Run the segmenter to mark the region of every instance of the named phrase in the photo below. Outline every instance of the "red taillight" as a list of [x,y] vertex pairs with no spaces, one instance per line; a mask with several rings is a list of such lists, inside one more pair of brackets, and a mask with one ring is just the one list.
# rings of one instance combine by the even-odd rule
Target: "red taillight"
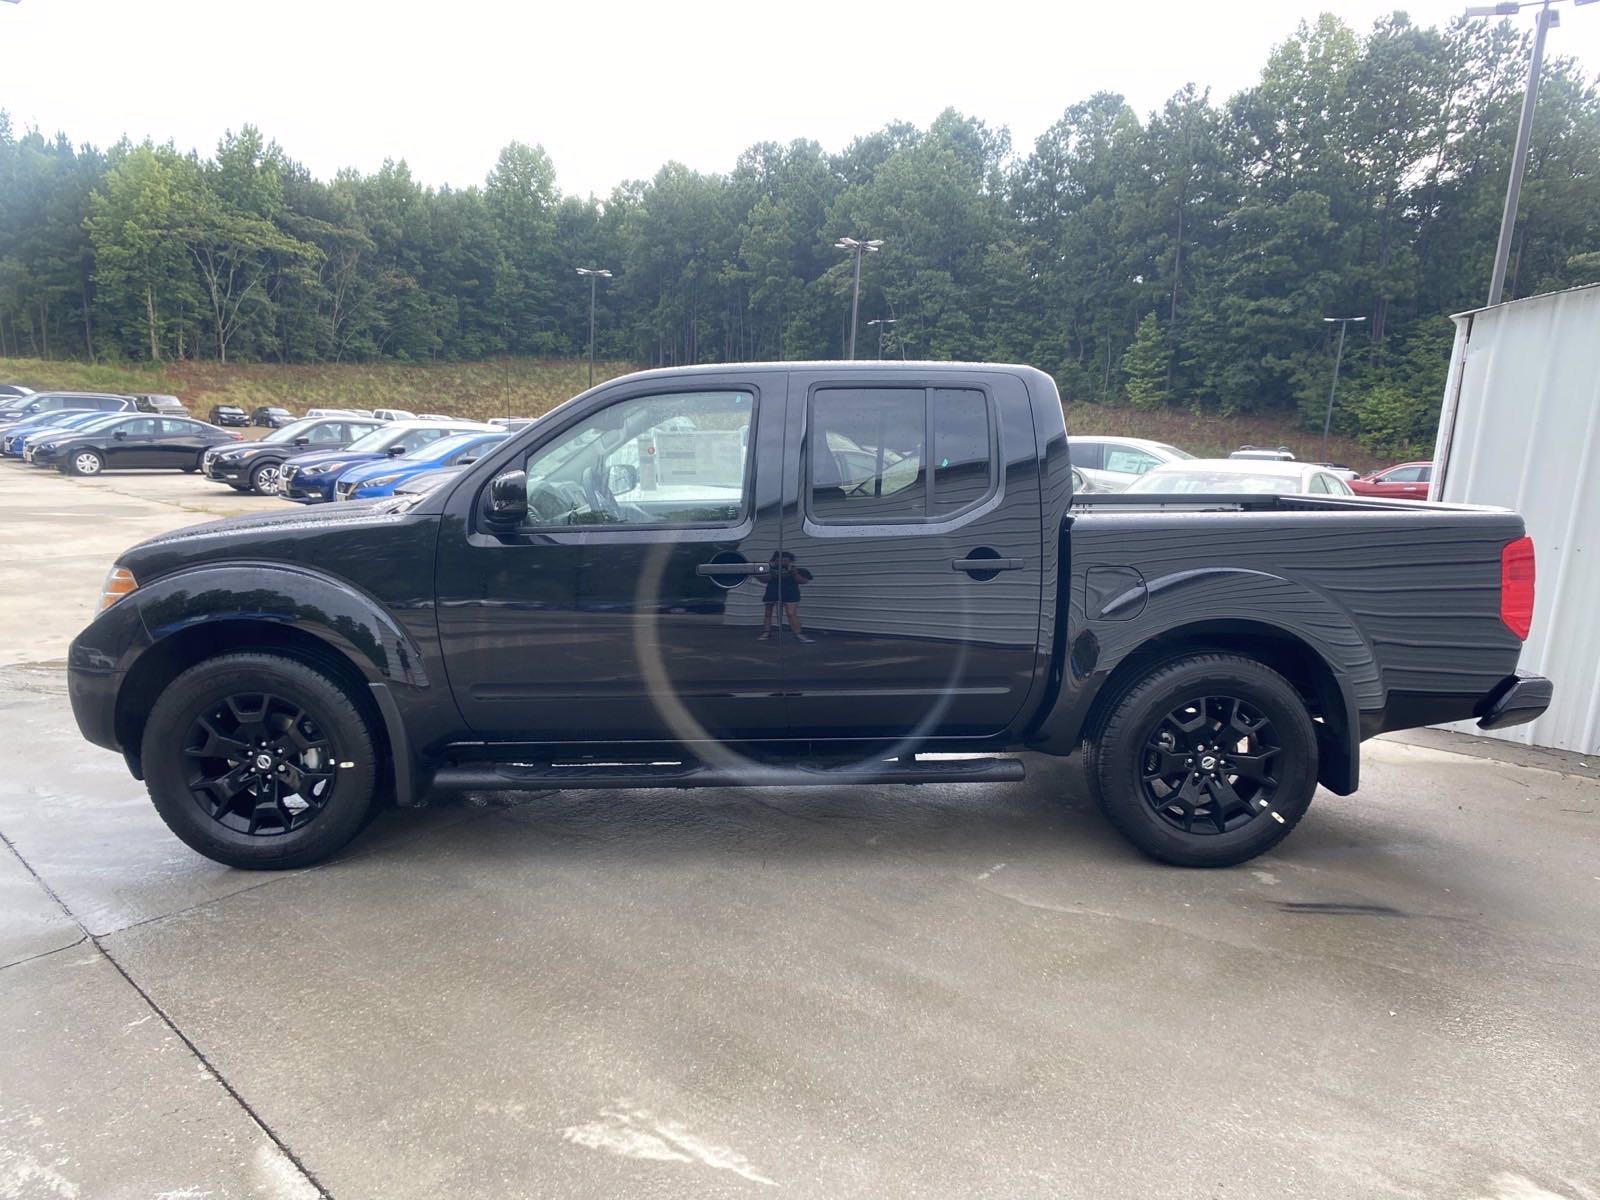
[[1501,556],[1501,588],[1500,613],[1503,624],[1519,638],[1525,641],[1530,631],[1535,599],[1535,553],[1532,539],[1525,536],[1503,546]]
[[229,435],[233,441],[243,440],[243,435],[240,433],[230,431]]

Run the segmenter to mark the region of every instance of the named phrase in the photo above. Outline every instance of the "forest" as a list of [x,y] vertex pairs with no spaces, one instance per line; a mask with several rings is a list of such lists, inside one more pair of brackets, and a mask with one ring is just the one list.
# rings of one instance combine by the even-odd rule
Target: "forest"
[[[699,173],[674,162],[601,198],[562,195],[555,165],[537,144],[506,145],[480,187],[423,187],[401,161],[318,180],[251,124],[225,135],[210,156],[148,141],[97,148],[0,120],[0,355],[107,362],[428,363],[579,356],[587,349],[589,285],[575,267],[611,269],[598,288],[598,355],[644,365],[843,356],[848,341],[853,260],[833,246],[841,235],[884,240],[862,269],[860,355],[1029,362],[1053,373],[1067,402],[1219,414],[1298,414],[1319,428],[1334,357],[1332,316],[1361,316],[1345,352],[1338,426],[1377,452],[1431,440],[1453,331],[1447,315],[1484,302],[1531,46],[1510,22],[1420,27],[1398,12],[1362,34],[1325,14],[1273,49],[1254,86],[1222,99],[1190,83],[1144,115],[1110,92],[1075,101],[1031,147],[1013,147],[1008,131],[951,109],[924,128],[896,122],[831,153],[811,141],[750,146],[727,173]],[[1600,280],[1600,95],[1575,62],[1547,59],[1508,278],[1507,298]]]

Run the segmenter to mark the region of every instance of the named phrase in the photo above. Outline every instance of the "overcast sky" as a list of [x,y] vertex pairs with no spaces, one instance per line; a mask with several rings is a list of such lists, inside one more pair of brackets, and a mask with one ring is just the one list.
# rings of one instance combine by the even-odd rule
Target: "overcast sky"
[[[37,127],[103,146],[125,134],[210,152],[223,130],[252,122],[322,178],[347,165],[371,172],[386,158],[405,158],[420,181],[461,186],[481,183],[500,147],[513,139],[542,144],[553,157],[563,193],[606,195],[619,181],[650,176],[670,158],[702,171],[728,171],[743,148],[759,140],[816,139],[829,151],[896,118],[925,125],[947,105],[1009,129],[1021,151],[1070,104],[1100,89],[1119,90],[1143,114],[1189,80],[1222,97],[1253,82],[1271,47],[1326,8],[1362,31],[1397,4],[1363,0],[1320,5],[1299,0],[969,0],[965,3],[688,3],[529,3],[511,0],[23,0],[0,4],[0,101],[16,128]],[[1564,26],[1551,32],[1550,53],[1575,56],[1591,76],[1600,71],[1600,7],[1561,5]],[[1405,7],[1421,25],[1444,24],[1466,0],[1416,0]]]

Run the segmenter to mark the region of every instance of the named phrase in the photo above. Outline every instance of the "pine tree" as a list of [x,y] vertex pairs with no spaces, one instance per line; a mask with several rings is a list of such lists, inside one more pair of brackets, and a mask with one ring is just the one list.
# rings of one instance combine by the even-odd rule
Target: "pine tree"
[[1149,313],[1139,323],[1133,341],[1123,355],[1121,360],[1126,398],[1134,407],[1149,410],[1161,407],[1167,399],[1166,384],[1169,353],[1164,336],[1154,313]]

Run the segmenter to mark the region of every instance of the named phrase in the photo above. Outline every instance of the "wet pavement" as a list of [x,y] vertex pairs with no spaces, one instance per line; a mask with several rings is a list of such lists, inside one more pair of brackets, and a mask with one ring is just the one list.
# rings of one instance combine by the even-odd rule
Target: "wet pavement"
[[[1072,764],[1030,757],[1027,783],[994,786],[485,796],[380,818],[336,863],[280,875],[231,872],[194,855],[169,835],[117,757],[80,742],[67,709],[58,657],[11,601],[41,587],[44,571],[7,559],[0,638],[0,957],[0,1197],[718,1197],[1420,1197],[1595,1200],[1600,1177],[1600,789],[1592,762],[1446,736],[1368,743],[1363,792],[1347,799],[1324,794],[1281,850],[1230,872],[1185,872],[1145,863],[1085,803]],[[20,499],[85,529],[74,549],[92,592],[117,549],[151,526],[204,516],[100,485],[41,502],[0,470],[8,539]]]

